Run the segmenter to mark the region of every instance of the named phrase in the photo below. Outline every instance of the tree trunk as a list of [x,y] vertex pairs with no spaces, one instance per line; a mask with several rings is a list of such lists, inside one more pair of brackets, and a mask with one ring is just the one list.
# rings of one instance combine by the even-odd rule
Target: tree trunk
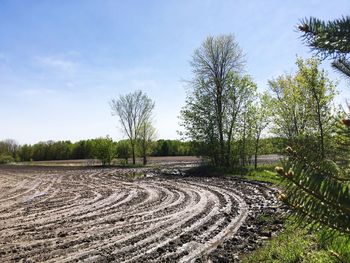
[[321,122],[320,125],[320,135],[321,151],[321,156],[323,160],[325,157],[324,141],[324,137],[323,126]]
[[324,141],[324,137],[323,124],[321,119],[321,115],[320,104],[318,100],[317,101],[317,110],[318,120],[318,124],[320,131],[320,136],[321,152],[321,158],[324,159],[325,157]]
[[242,154],[241,159],[242,157],[242,167],[245,167],[246,165],[245,161],[246,155],[245,151],[246,141],[246,116],[244,116],[243,130],[242,147]]
[[136,145],[132,144],[132,154],[133,164],[135,165],[136,164],[135,151],[135,146]]
[[144,141],[142,146],[143,158],[143,165],[146,165],[147,163],[146,149],[146,145]]
[[231,141],[232,140],[228,139],[227,144],[226,160],[226,165],[229,167],[233,166],[232,165],[231,148]]
[[218,123],[219,139],[220,151],[219,155],[219,160],[220,166],[226,165],[225,164],[226,161],[225,150],[223,131],[223,122],[222,117],[223,119],[222,106],[222,89],[218,84],[217,87],[217,100],[216,98],[217,104],[217,113]]
[[257,137],[255,144],[255,151],[254,162],[254,166],[256,170],[257,168],[257,159],[258,153],[259,141],[259,137]]
[[233,119],[228,133],[227,148],[226,156],[227,160],[227,165],[230,167],[232,167],[232,163],[231,148],[232,134],[234,121]]
[[316,107],[317,119],[319,130],[321,150],[321,158],[324,159],[325,157],[324,140],[324,135],[322,119],[321,114],[321,109],[320,100],[318,96],[317,95],[317,91],[316,93],[315,88],[312,89],[312,90],[314,98],[315,98],[316,102]]

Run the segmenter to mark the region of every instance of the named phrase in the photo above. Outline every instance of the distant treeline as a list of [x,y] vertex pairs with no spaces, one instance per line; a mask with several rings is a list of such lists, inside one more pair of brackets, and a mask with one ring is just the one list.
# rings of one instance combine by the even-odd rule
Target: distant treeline
[[[27,144],[19,145],[16,141],[11,139],[0,141],[0,163],[19,161],[35,161],[58,160],[81,159],[88,159],[99,158],[101,143],[109,139],[101,138],[84,140],[72,143],[71,141],[51,141],[41,142],[31,145]],[[151,152],[148,154],[151,156],[201,156],[200,147],[196,146],[191,142],[176,140],[167,140],[161,139],[153,143]],[[279,153],[281,148],[281,140],[277,138],[262,139],[260,154],[264,154]],[[111,148],[114,152],[113,156],[125,159],[130,156],[130,151],[126,140],[122,140],[118,142],[112,141],[112,146]]]
[[[98,150],[101,141],[101,137],[96,139],[83,140],[73,143],[70,141],[51,141],[41,142],[31,145],[27,144],[21,145],[17,144],[15,140],[8,140],[0,141],[0,157],[9,161],[35,161],[58,160],[81,159],[88,159],[97,158]],[[196,155],[190,142],[186,142],[177,140],[159,140],[154,143],[150,156],[181,156]],[[125,145],[127,145],[125,139],[118,142],[113,142],[116,157],[125,158]],[[126,149],[126,155],[128,155],[128,149]]]

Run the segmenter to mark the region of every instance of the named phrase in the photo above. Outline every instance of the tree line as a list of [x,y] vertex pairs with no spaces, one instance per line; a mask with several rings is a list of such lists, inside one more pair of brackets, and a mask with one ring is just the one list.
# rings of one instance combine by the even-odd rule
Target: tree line
[[[65,141],[51,141],[41,142],[34,144],[29,144],[19,145],[16,141],[11,139],[0,141],[0,158],[3,162],[26,161],[66,160],[73,159],[89,159],[98,158],[103,155],[102,152],[108,153],[108,148],[110,148],[112,158],[117,158],[128,159],[132,156],[130,147],[127,140],[121,140],[117,142],[108,137],[102,137],[94,139],[82,140],[77,142]],[[190,141],[188,142],[177,140],[167,140],[161,139],[153,142],[150,151],[150,156],[183,156],[196,155]],[[136,156],[141,156],[141,149],[137,147],[136,150]]]
[[[15,140],[11,139],[0,141],[0,163],[36,161],[65,160],[92,159],[102,159],[104,155],[108,158],[109,154],[111,159],[116,158],[122,159],[127,163],[132,156],[128,140],[112,141],[108,136],[94,139],[82,140],[76,142],[72,142],[68,140],[64,141],[51,141],[41,142],[34,144],[28,144],[20,145]],[[149,156],[200,156],[201,153],[195,143],[187,141],[160,139],[152,142]],[[277,138],[263,138],[260,154],[266,154],[281,153],[280,143],[281,139]],[[141,150],[136,148],[136,156],[141,156]]]

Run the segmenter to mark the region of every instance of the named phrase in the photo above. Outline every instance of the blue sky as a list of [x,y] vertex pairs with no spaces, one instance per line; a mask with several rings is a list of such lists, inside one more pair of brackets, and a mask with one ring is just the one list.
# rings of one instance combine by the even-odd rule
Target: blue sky
[[[176,132],[179,128],[179,112],[185,101],[185,86],[183,80],[192,78],[189,62],[194,51],[208,35],[233,34],[246,55],[246,72],[252,76],[261,91],[267,88],[267,80],[293,70],[296,56],[311,57],[309,49],[303,45],[295,28],[300,18],[312,16],[327,20],[350,14],[350,4],[349,0],[323,1],[253,1],[189,0],[159,1],[55,0],[50,1],[38,0],[32,1],[0,0],[0,112],[1,116],[0,139],[12,138],[21,143],[32,143],[48,140],[70,140],[74,141],[108,135],[117,140],[124,138],[117,119],[111,115],[109,104],[111,98],[139,89],[145,91],[155,102],[155,125],[158,130],[158,138],[179,138]],[[341,94],[337,100],[341,102],[350,97],[349,84],[341,79],[339,87]],[[340,77],[329,69],[329,61],[325,61],[324,66],[330,73],[332,80]]]

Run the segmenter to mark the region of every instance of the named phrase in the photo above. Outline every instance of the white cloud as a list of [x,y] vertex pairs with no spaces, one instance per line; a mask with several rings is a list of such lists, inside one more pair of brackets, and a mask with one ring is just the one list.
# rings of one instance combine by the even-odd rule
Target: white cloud
[[41,66],[48,69],[59,71],[63,73],[73,73],[75,72],[77,68],[77,64],[69,59],[56,57],[54,56],[47,56],[43,57],[36,57],[36,62]]

